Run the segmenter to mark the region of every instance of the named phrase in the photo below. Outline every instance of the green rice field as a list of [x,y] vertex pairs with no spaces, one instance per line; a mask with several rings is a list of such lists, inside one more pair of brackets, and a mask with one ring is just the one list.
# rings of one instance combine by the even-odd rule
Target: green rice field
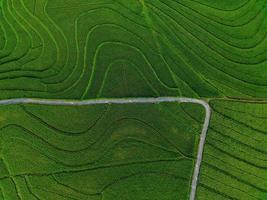
[[[267,0],[0,0],[0,200],[267,200]],[[88,105],[81,104],[88,101],[97,103]],[[177,97],[177,102],[169,100]],[[137,103],[133,101],[147,101]]]

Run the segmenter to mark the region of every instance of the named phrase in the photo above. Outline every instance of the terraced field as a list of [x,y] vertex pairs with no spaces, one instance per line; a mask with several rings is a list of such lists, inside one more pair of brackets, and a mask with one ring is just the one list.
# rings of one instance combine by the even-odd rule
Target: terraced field
[[[1,135],[0,140],[1,157],[0,186],[3,199],[93,199],[143,199],[175,199],[180,198],[185,199],[189,197],[190,187],[199,138],[205,113],[201,105],[169,103],[161,103],[159,104],[103,105],[93,106],[75,106],[19,105],[4,106],[0,108],[1,115],[0,130]],[[188,114],[199,112],[197,121]]]
[[[244,200],[267,199],[266,145],[267,93],[267,2],[263,0],[47,0],[0,0],[0,200],[67,200],[71,199],[108,200],[164,200],[185,199],[196,200],[239,199]],[[162,102],[162,97],[171,98],[191,98],[190,101]],[[103,103],[95,105],[84,105],[83,100]],[[146,98],[146,103],[133,103],[133,99]],[[119,105],[113,103],[120,100],[125,102]],[[210,111],[212,116],[209,124]]]
[[244,102],[234,101],[212,101],[211,104],[213,111],[213,116],[210,125],[205,148],[203,160],[197,199],[249,199],[254,200],[267,198],[267,170],[266,160],[267,146],[267,138],[266,134],[267,126],[267,103]]
[[0,27],[0,62],[1,66],[0,87],[1,91],[0,98],[23,97],[62,98],[78,98],[143,96],[170,96],[213,97],[225,96],[232,97],[267,97],[266,60],[267,56],[266,47],[267,43],[265,39],[267,23],[266,17],[267,13],[266,2],[262,0],[211,1],[207,0],[157,0],[153,1],[137,0],[74,0],[1,0]]

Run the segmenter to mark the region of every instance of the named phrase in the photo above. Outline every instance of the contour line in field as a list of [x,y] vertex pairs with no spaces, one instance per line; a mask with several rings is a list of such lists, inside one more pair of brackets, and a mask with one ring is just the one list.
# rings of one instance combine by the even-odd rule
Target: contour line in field
[[58,105],[81,106],[86,105],[109,104],[139,104],[144,103],[142,104],[157,103],[168,102],[189,103],[198,104],[202,105],[205,109],[206,113],[204,122],[199,142],[198,149],[197,157],[195,165],[192,179],[190,196],[190,200],[195,200],[200,168],[202,160],[204,147],[207,133],[211,115],[211,109],[209,105],[206,101],[198,99],[189,98],[181,97],[170,97],[146,98],[138,97],[136,98],[117,98],[101,99],[79,100],[68,100],[48,99],[28,98],[24,98],[8,99],[0,100],[0,105],[30,104],[51,105]]

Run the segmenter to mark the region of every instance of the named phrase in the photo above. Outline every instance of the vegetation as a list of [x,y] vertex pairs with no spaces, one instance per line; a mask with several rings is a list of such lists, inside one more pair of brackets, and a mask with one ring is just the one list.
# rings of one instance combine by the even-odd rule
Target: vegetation
[[266,182],[267,178],[266,167],[267,139],[266,135],[267,125],[267,104],[263,103],[232,101],[222,101],[212,101],[211,104],[213,111],[213,116],[210,125],[204,152],[204,157],[202,165],[200,181],[198,188],[198,199],[249,199],[253,200],[258,199],[266,199],[267,195]]
[[[105,199],[109,200],[114,199],[144,200],[151,199],[163,200],[184,199],[189,197],[190,188],[199,138],[201,132],[203,120],[205,115],[202,106],[192,104],[163,103],[159,104],[106,105],[92,106],[72,106],[68,107],[62,106],[18,105],[0,107],[1,118],[0,127],[0,153],[1,157],[0,186],[3,199],[13,200],[20,199],[26,200],[37,199],[58,200],[75,199],[80,200],[85,199],[96,200]],[[196,121],[190,117],[195,112],[201,113]]]
[[[141,97],[161,97],[166,96],[199,98],[209,101],[212,108],[212,117],[207,137],[201,171],[200,181],[197,188],[197,199],[206,200],[229,199],[267,199],[266,172],[266,124],[267,108],[265,102],[267,95],[267,53],[266,49],[267,11],[266,1],[262,0],[0,0],[0,100],[14,98],[71,99],[78,100],[87,99]],[[197,147],[205,113],[201,106],[186,104],[163,104],[110,106],[64,106],[6,105],[0,107],[0,199],[13,200],[47,199],[134,200],[159,200],[188,199]]]
[[0,19],[0,87],[1,91],[0,98],[23,97],[58,98],[93,98],[97,97],[158,96],[217,97],[223,96],[238,97],[267,97],[266,42],[266,2],[261,0],[225,0],[221,1],[201,0],[188,1],[166,0],[147,1],[143,0],[96,0],[88,2],[87,0],[1,0]]

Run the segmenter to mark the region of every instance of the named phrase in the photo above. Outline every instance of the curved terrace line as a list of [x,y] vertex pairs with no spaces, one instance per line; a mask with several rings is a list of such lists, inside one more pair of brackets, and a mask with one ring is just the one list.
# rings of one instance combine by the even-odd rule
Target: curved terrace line
[[190,200],[195,200],[198,181],[203,154],[204,147],[209,124],[211,116],[211,109],[209,105],[206,101],[198,99],[179,97],[172,97],[144,98],[138,97],[136,98],[113,98],[101,99],[79,100],[70,100],[48,99],[26,98],[22,98],[10,99],[0,100],[0,105],[5,105],[28,104],[51,105],[56,105],[81,106],[86,105],[109,104],[142,104],[161,103],[168,102],[189,103],[198,104],[202,105],[205,109],[206,114],[202,130],[198,147],[197,159],[196,160],[191,185]]

